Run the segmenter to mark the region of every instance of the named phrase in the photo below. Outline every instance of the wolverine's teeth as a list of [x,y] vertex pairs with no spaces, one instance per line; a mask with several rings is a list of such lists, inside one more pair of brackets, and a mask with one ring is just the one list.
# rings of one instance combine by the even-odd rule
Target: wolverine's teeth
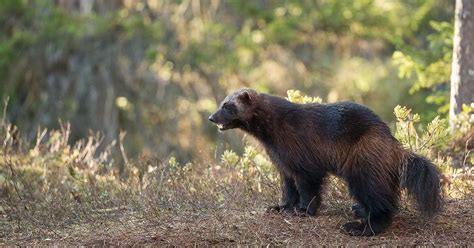
[[217,124],[217,126],[220,130],[221,129],[225,126],[222,124]]

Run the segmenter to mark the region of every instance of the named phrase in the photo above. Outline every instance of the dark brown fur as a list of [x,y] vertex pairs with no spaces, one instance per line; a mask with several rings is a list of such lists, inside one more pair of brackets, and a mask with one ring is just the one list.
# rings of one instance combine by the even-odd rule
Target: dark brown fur
[[394,138],[386,124],[376,115],[366,107],[350,102],[343,102],[331,104],[296,104],[279,97],[259,93],[250,89],[243,89],[227,97],[222,103],[218,111],[208,119],[219,125],[221,130],[239,128],[257,138],[263,145],[282,178],[282,203],[269,209],[275,211],[311,215],[315,215],[321,203],[321,187],[326,176],[330,173],[339,177],[347,182],[351,196],[358,202],[353,207],[354,214],[362,220],[346,223],[342,228],[351,235],[374,235],[383,231],[390,224],[393,214],[398,208],[398,204],[400,187],[406,187],[409,194],[413,195],[422,211],[430,215],[440,208],[439,175],[434,166],[426,159],[402,148],[398,141]]

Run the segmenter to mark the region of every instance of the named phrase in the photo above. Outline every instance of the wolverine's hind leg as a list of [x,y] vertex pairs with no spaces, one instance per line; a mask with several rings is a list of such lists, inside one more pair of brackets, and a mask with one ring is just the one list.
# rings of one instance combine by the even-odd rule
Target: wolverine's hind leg
[[371,236],[383,232],[391,223],[394,212],[397,208],[398,194],[398,189],[390,188],[391,183],[387,182],[391,179],[386,177],[385,181],[374,177],[375,173],[364,173],[362,170],[357,175],[349,176],[348,181],[349,191],[354,198],[366,212],[365,216],[359,216],[363,218],[361,220],[349,222],[343,225],[344,232],[356,236]]

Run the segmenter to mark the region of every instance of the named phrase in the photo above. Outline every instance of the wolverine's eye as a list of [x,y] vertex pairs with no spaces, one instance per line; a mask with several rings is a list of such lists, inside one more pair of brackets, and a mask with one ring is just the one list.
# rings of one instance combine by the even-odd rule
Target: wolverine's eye
[[231,103],[224,103],[222,106],[222,110],[223,110],[228,113],[235,113],[236,111],[235,105]]

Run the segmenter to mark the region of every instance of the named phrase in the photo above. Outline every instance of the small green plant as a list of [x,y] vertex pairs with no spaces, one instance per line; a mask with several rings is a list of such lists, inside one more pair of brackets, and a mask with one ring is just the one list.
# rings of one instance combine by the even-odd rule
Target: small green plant
[[286,99],[291,102],[298,103],[322,103],[322,99],[319,97],[312,97],[304,95],[301,95],[301,92],[298,90],[288,90]]
[[237,155],[234,151],[229,150],[225,150],[221,158],[224,165],[233,166],[237,169],[238,175],[241,179],[246,181],[250,186],[255,188],[257,191],[262,192],[262,184],[276,185],[277,178],[273,171],[272,164],[267,158],[252,145],[246,145],[244,151],[244,152],[241,156]]
[[234,166],[237,164],[240,158],[239,157],[234,151],[230,150],[225,150],[221,157],[221,160],[224,164]]
[[419,115],[411,112],[413,110],[397,105],[394,110],[394,113],[397,118],[395,136],[401,142],[404,147],[426,156],[431,157],[434,149],[443,146],[449,140],[449,134],[447,126],[447,121],[437,116],[427,125],[424,131],[419,124],[421,119]]

